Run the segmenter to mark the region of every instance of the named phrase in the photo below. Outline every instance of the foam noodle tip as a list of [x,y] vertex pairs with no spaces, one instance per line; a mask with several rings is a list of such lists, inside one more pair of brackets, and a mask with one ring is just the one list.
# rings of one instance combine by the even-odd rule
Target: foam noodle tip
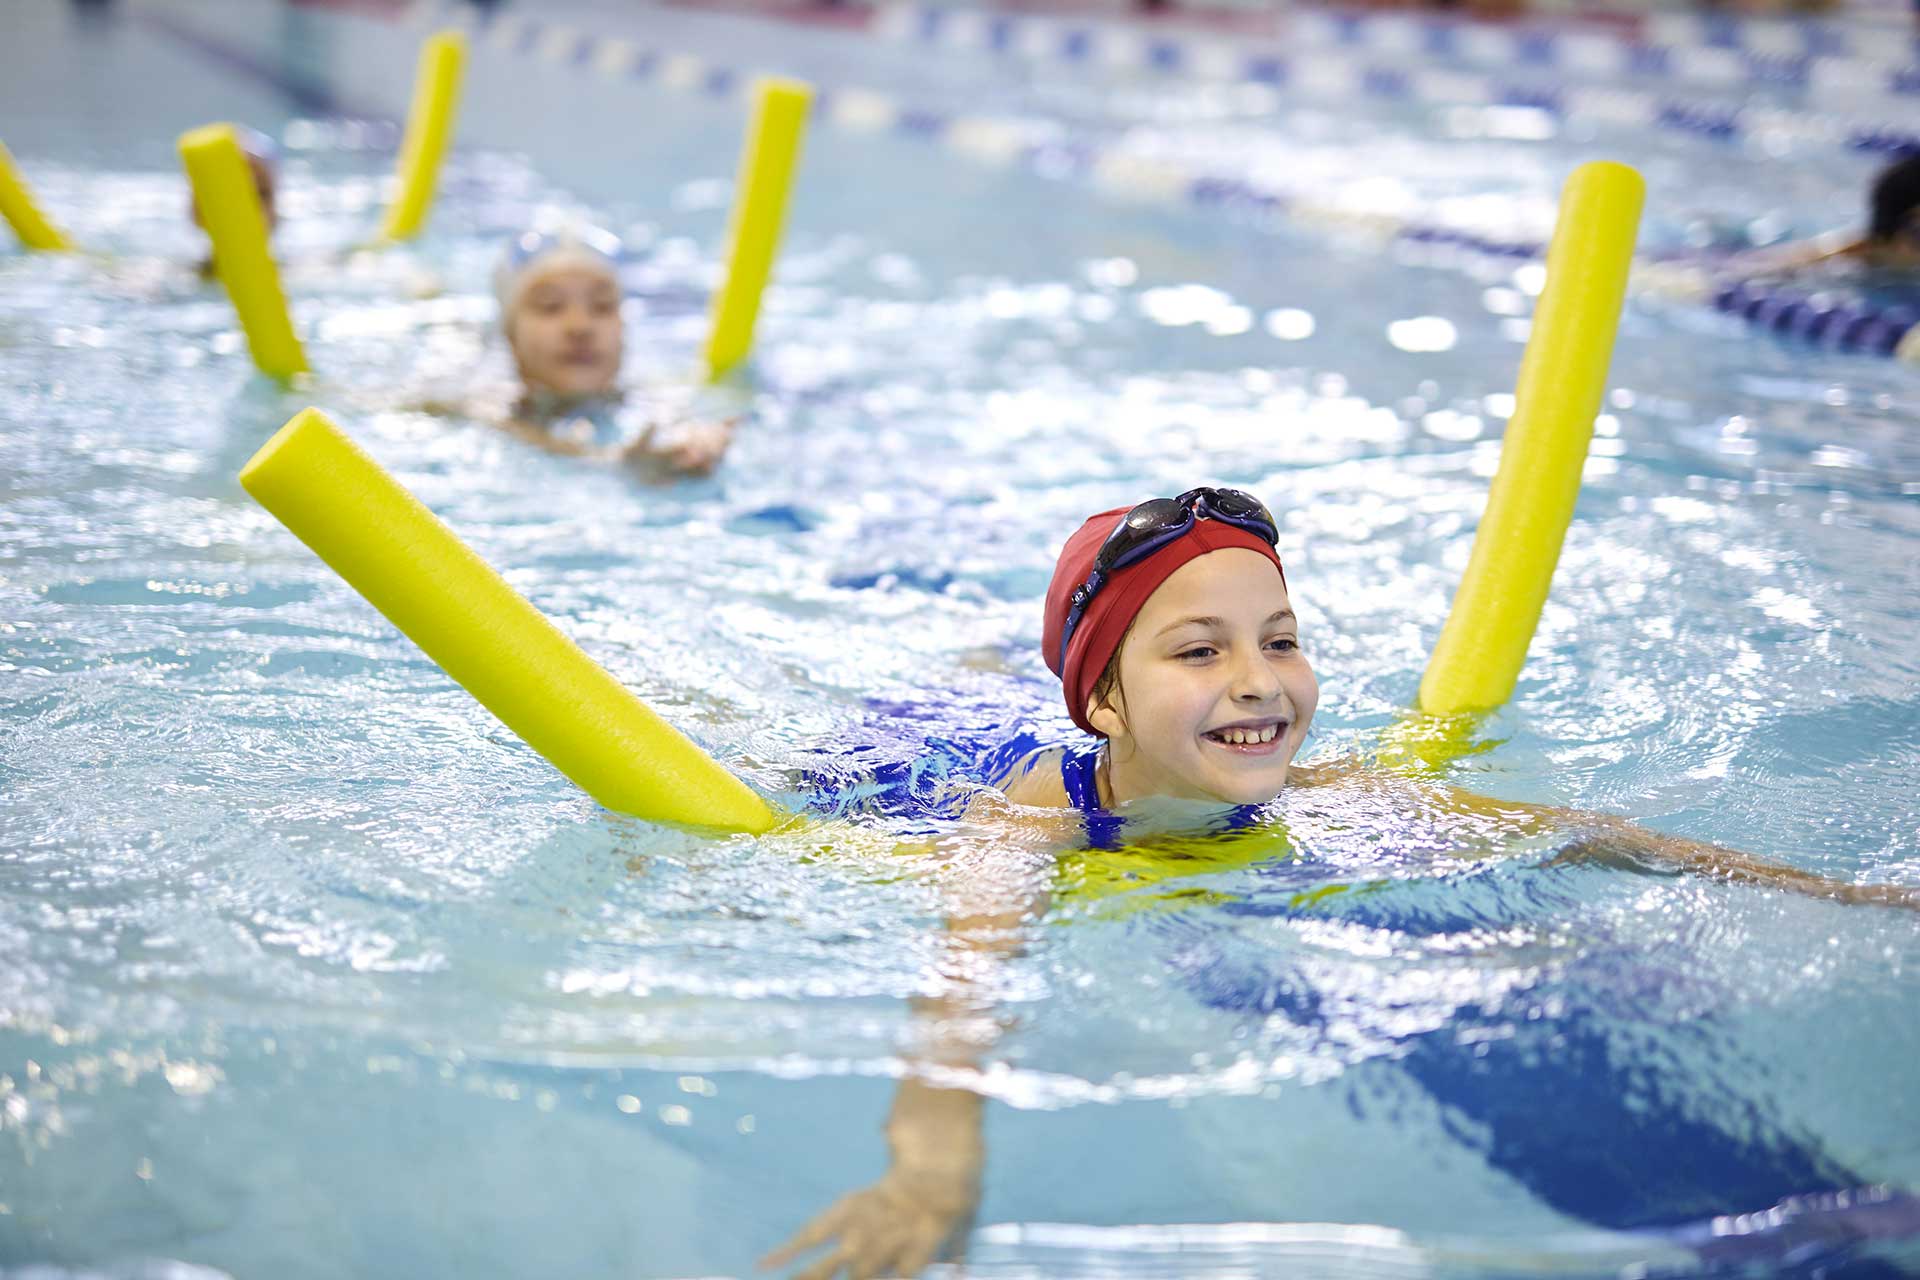
[[424,227],[433,202],[442,165],[453,135],[466,54],[465,36],[457,30],[447,30],[432,36],[422,48],[405,132],[398,163],[396,196],[383,221],[381,237],[389,242],[415,238]]
[[1599,413],[1627,284],[1644,196],[1644,182],[1636,171],[1618,163],[1595,162],[1576,169],[1563,190],[1558,220],[1547,258],[1545,284],[1534,316],[1498,466],[1465,574],[1419,687],[1418,710],[1438,716],[1494,709],[1511,696],[1538,623],[1574,509],[1596,417]]
[[730,248],[724,283],[714,298],[710,336],[705,355],[709,376],[717,381],[741,363],[751,348],[760,302],[774,263],[812,98],[812,86],[796,80],[769,78],[758,81],[754,116],[740,159],[730,230]]
[[558,629],[316,408],[297,414],[255,454],[239,475],[242,486],[517,735],[605,807],[645,819],[756,833],[773,828],[777,816],[757,794],[661,718]]
[[20,173],[9,150],[0,143],[0,216],[4,216],[22,243],[29,248],[42,251],[71,251],[74,247],[70,240],[48,219],[38,206],[31,190]]
[[181,135],[178,145],[200,215],[212,242],[214,267],[235,308],[256,366],[266,375],[284,380],[308,368],[302,344],[296,336],[269,243],[269,233],[252,170],[231,124],[207,125]]

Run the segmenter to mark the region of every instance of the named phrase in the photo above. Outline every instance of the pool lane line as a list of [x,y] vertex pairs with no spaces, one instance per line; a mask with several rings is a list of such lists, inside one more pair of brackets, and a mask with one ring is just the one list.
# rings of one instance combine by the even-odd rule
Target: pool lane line
[[1909,19],[1884,24],[1868,21],[1840,23],[1810,19],[1775,20],[1724,14],[1690,14],[1678,12],[1661,12],[1647,15],[1643,36],[1648,43],[1675,47],[1724,49],[1773,56],[1849,59],[1881,63],[1891,60],[1920,63],[1920,37]]
[[[1567,122],[1600,123],[1688,134],[1723,143],[1764,135],[1843,145],[1847,150],[1873,153],[1920,152],[1920,130],[1906,123],[1865,120],[1820,112],[1754,105],[1729,105],[1676,98],[1643,90],[1598,86],[1535,85],[1474,72],[1332,57],[1321,51],[1294,57],[1278,51],[1251,52],[1216,42],[1184,41],[1114,25],[906,4],[890,9],[873,27],[879,38],[949,50],[1086,68],[1139,71],[1253,85],[1340,101],[1360,99],[1434,106],[1500,106],[1532,108]],[[1914,91],[1920,95],[1920,72],[1914,72]]]
[[[1920,1200],[1905,1190],[1874,1182],[1777,1120],[1761,1099],[1742,1096],[1740,1062],[1706,1037],[1719,1030],[1710,1014],[1685,1025],[1691,1047],[1711,1051],[1722,1072],[1650,1071],[1617,1007],[1626,990],[1658,1003],[1668,990],[1685,991],[1698,977],[1663,970],[1602,933],[1577,959],[1494,1001],[1458,1004],[1439,1028],[1401,1038],[1391,1064],[1470,1134],[1488,1166],[1509,1177],[1540,1203],[1588,1225],[1691,1251],[1713,1267],[1708,1274],[1758,1274],[1757,1265],[1805,1260],[1824,1246],[1840,1256],[1822,1258],[1832,1269],[1787,1274],[1880,1277],[1897,1274],[1868,1262],[1853,1271],[1845,1251],[1876,1240],[1910,1240],[1920,1233]],[[1229,929],[1210,937],[1174,932],[1172,917],[1156,917],[1146,927],[1166,936],[1155,958],[1202,1005],[1252,1020],[1276,1018],[1320,1034],[1341,1021],[1343,992],[1325,990],[1313,971]],[[1274,888],[1253,890],[1231,906],[1232,914],[1254,920],[1305,920],[1418,939],[1489,928],[1486,911],[1380,893],[1317,901],[1304,910],[1286,866],[1269,863],[1251,873]],[[1545,1020],[1553,1029],[1550,1049],[1513,1029]],[[1694,1275],[1699,1271],[1655,1268],[1637,1274]],[[1511,918],[1496,910],[1495,926]]]
[[[1280,190],[1233,175],[1205,173],[1070,137],[1050,122],[955,114],[908,106],[888,95],[857,88],[822,88],[814,98],[814,118],[859,133],[888,133],[936,145],[985,165],[1022,167],[1049,179],[1075,181],[1127,201],[1366,230],[1407,245],[1531,263],[1544,259],[1545,241],[1498,238],[1460,227],[1420,223],[1382,212],[1366,212],[1316,201],[1306,190]],[[473,29],[470,10],[455,0],[418,0],[411,10],[388,19],[399,26],[467,25],[473,44],[552,64],[578,66],[611,80],[632,80],[746,105],[755,75],[687,54],[643,46],[621,37],[597,35],[566,23],[543,23],[507,13]],[[1736,307],[1730,285],[1713,300],[1717,307],[1783,333],[1853,353],[1893,355],[1920,364],[1920,328],[1892,329],[1897,316],[1850,322],[1832,314],[1816,327],[1801,309],[1799,327],[1772,321],[1782,308],[1753,306],[1749,292]],[[281,72],[204,34],[166,22],[168,33],[262,81],[284,87]]]
[[[817,119],[854,132],[890,134],[938,146],[987,164],[1024,167],[1053,180],[1079,180],[1103,192],[1139,202],[1274,217],[1367,230],[1415,244],[1458,249],[1524,261],[1543,258],[1545,241],[1500,239],[1457,227],[1419,224],[1389,213],[1353,209],[1316,200],[1310,188],[1288,189],[1135,154],[1068,133],[1060,124],[1042,119],[978,116],[915,106],[887,94],[845,85],[819,87],[812,112]],[[633,81],[745,105],[758,73],[714,63],[698,56],[640,44],[623,37],[598,35],[567,23],[548,23],[509,14],[496,17],[473,35],[475,46],[556,66],[581,68],[617,82]],[[425,0],[413,19],[423,25],[459,21],[457,5]]]
[[134,18],[142,27],[166,37],[209,62],[288,98],[299,111],[310,116],[327,116],[391,128],[396,142],[399,136],[397,121],[388,113],[372,110],[340,96],[328,86],[145,5],[134,9]]
[[1675,84],[1722,88],[1785,86],[1847,101],[1877,95],[1895,98],[1920,97],[1920,42],[1878,39],[1856,52],[1832,40],[1761,38],[1688,38],[1655,15],[1638,38],[1588,29],[1549,29],[1400,14],[1363,14],[1298,11],[1287,24],[1284,38],[1293,43],[1393,56],[1449,59],[1470,65],[1607,76],[1635,75]]
[[1894,357],[1910,363],[1920,363],[1920,306],[1893,306],[1837,301],[1826,293],[1743,281],[1727,283],[1716,291],[1711,302],[1716,310],[1739,317],[1768,332],[1853,353]]
[[1293,10],[1262,30],[1228,33],[1169,29],[1160,23],[1129,22],[1117,16],[1075,17],[1006,13],[893,0],[877,13],[873,26],[885,24],[896,9],[920,14],[937,8],[962,27],[973,26],[982,45],[1047,44],[1050,30],[1085,48],[1097,61],[1105,49],[1123,58],[1129,42],[1145,50],[1145,56],[1161,64],[1175,62],[1230,78],[1235,52],[1257,44],[1273,52],[1285,47],[1333,48],[1400,58],[1443,59],[1467,65],[1609,76],[1636,75],[1677,84],[1724,88],[1786,86],[1849,100],[1876,94],[1896,98],[1920,97],[1920,40],[1876,35],[1857,45],[1833,36],[1796,38],[1800,33],[1759,32],[1742,38],[1737,30],[1715,26],[1699,37],[1667,21],[1672,15],[1652,15],[1644,33],[1633,37],[1589,25],[1549,28],[1537,22],[1520,25],[1421,15]]
[[[1050,122],[971,116],[912,107],[886,94],[846,87],[820,89],[813,112],[825,121],[856,132],[886,133],[926,142],[989,164],[1019,166],[1053,180],[1074,180],[1130,201],[1368,230],[1407,245],[1529,262],[1544,260],[1544,241],[1498,238],[1462,228],[1412,222],[1387,213],[1368,213],[1315,200],[1307,191],[1266,187],[1237,176],[1206,173],[1069,136]],[[583,67],[609,79],[651,83],[722,100],[747,102],[755,75],[692,55],[644,47],[621,37],[600,36],[575,26],[502,15],[476,36],[476,43],[550,64]],[[1920,364],[1920,330],[1898,310],[1835,307],[1817,327],[1808,320],[1799,328],[1775,327],[1774,331],[1850,353],[1895,356]],[[438,0],[421,0],[410,20],[423,25],[448,22],[457,11]],[[1721,310],[1748,314],[1723,304]],[[1770,318],[1772,308],[1755,312]]]

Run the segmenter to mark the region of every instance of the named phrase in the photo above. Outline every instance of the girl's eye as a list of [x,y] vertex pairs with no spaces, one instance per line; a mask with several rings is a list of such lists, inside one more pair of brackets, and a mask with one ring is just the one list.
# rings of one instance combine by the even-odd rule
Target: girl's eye
[[1196,660],[1210,658],[1217,652],[1212,646],[1199,645],[1189,649],[1178,652],[1175,656],[1177,660]]
[[1299,650],[1299,643],[1291,637],[1277,637],[1267,642],[1269,647],[1280,652],[1294,652]]

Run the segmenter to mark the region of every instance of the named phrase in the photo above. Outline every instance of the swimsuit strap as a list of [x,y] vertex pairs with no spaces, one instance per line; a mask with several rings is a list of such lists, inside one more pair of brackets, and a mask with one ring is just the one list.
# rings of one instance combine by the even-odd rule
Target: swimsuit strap
[[1085,836],[1088,848],[1098,850],[1115,850],[1121,848],[1122,820],[1101,806],[1096,775],[1102,746],[1097,742],[1083,748],[1066,747],[1061,758],[1061,775],[1064,788],[1071,804],[1084,815]]
[[1100,802],[1097,781],[1097,769],[1101,746],[1096,743],[1084,748],[1067,747],[1063,751],[1060,762],[1062,783],[1071,804],[1079,811],[1089,814],[1101,814],[1106,812]]
[[[1081,748],[1069,746],[1063,749],[1060,762],[1062,783],[1070,804],[1085,816],[1086,837],[1090,848],[1102,850],[1121,848],[1119,837],[1123,827],[1122,820],[1103,807],[1099,799],[1097,775],[1101,744],[1097,742]],[[1215,830],[1222,833],[1242,830],[1259,825],[1266,819],[1265,807],[1257,805],[1239,805],[1225,815]]]

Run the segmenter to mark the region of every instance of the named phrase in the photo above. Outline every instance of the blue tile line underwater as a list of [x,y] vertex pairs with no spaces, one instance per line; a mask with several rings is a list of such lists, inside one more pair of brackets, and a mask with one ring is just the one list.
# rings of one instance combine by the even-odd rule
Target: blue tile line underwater
[[[1647,1066],[1632,1025],[1672,987],[1692,1009],[1702,1005],[1695,980],[1618,945],[1585,953],[1562,972],[1493,1008],[1455,1009],[1442,1027],[1400,1040],[1392,1063],[1441,1107],[1456,1137],[1548,1205],[1570,1217],[1609,1230],[1640,1233],[1691,1249],[1712,1268],[1807,1264],[1826,1276],[1871,1277],[1908,1274],[1879,1258],[1835,1258],[1831,1252],[1863,1239],[1910,1237],[1920,1232],[1920,1198],[1870,1182],[1772,1122],[1760,1103],[1723,1088],[1709,1093],[1679,1071]],[[1325,1030],[1335,1016],[1314,980],[1267,945],[1234,945],[1235,935],[1189,914],[1147,916],[1168,963],[1195,997],[1209,1007],[1258,1019],[1280,1016],[1301,1029]],[[1320,884],[1282,863],[1253,870],[1264,886],[1255,899],[1216,907],[1228,915],[1326,919],[1407,937],[1430,937],[1522,924],[1456,909],[1396,902],[1393,887],[1289,906],[1292,893]],[[1689,1013],[1687,1035],[1703,1045],[1714,1038],[1714,1019]],[[1759,1210],[1762,1231],[1741,1231],[1731,1220]],[[1551,1029],[1550,1041],[1511,1034],[1515,1026]],[[1615,1006],[1603,993],[1627,991]]]

